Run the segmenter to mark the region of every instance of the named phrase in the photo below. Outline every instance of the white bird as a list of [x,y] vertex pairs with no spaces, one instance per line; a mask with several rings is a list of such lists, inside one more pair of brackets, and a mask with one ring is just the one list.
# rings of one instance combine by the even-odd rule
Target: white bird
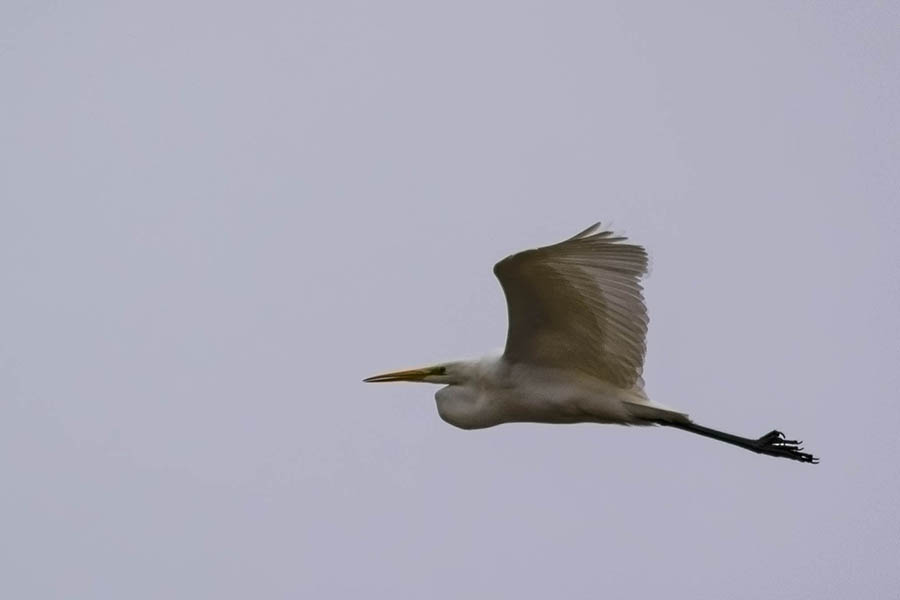
[[512,254],[493,267],[506,295],[509,323],[505,350],[500,356],[489,355],[477,360],[449,362],[417,369],[388,373],[367,378],[365,382],[411,381],[447,385],[435,393],[438,414],[449,424],[465,429],[485,428],[508,422],[571,423],[583,422],[669,426],[732,444],[757,453],[815,464],[819,459],[802,451],[799,441],[789,440],[776,429],[758,438],[745,438],[695,424],[685,413],[650,400],[644,390],[642,375],[648,318],[639,279],[647,272],[647,253],[642,246],[624,243],[627,239],[599,229],[599,222],[562,243]]

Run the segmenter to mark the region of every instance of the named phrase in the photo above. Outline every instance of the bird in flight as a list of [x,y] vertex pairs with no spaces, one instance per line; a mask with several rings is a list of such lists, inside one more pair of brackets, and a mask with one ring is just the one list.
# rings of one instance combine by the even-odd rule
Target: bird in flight
[[687,414],[648,399],[642,377],[648,319],[640,281],[647,271],[647,253],[642,246],[626,243],[626,238],[601,229],[598,223],[560,243],[514,254],[495,264],[494,271],[506,296],[509,323],[506,344],[502,355],[489,355],[476,360],[462,360],[368,377],[365,382],[410,381],[445,385],[435,395],[438,413],[447,423],[465,429],[485,428],[508,422],[569,423],[588,422],[614,424],[667,426],[708,437],[758,453],[816,464],[818,459],[776,429],[758,438],[746,438],[696,424]]

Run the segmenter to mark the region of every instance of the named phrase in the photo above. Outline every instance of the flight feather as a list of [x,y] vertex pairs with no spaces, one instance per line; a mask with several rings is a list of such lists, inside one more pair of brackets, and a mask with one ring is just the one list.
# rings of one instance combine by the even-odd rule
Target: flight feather
[[497,263],[494,269],[506,296],[509,319],[509,327],[504,355],[509,361],[579,371],[629,389],[640,380],[646,347],[645,342],[648,320],[639,279],[647,272],[647,254],[642,246],[625,243],[626,238],[601,230],[598,223],[563,242],[514,254]]

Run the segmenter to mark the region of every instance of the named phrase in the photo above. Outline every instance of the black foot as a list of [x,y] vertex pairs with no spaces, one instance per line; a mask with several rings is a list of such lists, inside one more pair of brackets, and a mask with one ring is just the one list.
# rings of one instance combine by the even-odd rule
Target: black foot
[[784,434],[777,430],[773,430],[755,441],[753,451],[759,453],[778,457],[782,457],[809,463],[815,464],[819,463],[819,459],[808,453],[802,452],[803,448],[799,445],[803,442],[785,439]]

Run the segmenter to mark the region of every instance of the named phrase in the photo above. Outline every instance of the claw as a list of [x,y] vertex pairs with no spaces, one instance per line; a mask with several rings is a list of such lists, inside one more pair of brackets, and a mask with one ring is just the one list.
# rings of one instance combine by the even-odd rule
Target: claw
[[786,439],[783,433],[777,430],[773,430],[768,433],[760,437],[756,442],[756,451],[763,454],[788,458],[800,461],[816,464],[819,460],[811,454],[803,452],[802,441]]

